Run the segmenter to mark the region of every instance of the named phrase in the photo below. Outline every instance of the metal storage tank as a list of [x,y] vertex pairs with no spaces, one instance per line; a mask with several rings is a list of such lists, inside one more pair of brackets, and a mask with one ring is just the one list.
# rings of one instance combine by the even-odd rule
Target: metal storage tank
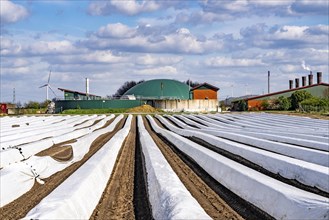
[[166,79],[155,79],[153,80],[145,81],[145,82],[138,84],[127,91],[124,95],[133,95],[138,99],[161,100],[188,100],[190,95],[189,94],[189,89],[188,85],[185,84],[176,80]]

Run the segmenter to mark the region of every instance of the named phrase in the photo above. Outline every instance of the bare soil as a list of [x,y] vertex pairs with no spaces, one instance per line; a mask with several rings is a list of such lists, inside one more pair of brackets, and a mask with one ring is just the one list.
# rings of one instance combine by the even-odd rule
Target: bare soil
[[92,144],[88,153],[79,161],[71,165],[65,169],[56,173],[48,178],[44,179],[45,183],[44,185],[41,185],[36,182],[35,183],[31,190],[30,190],[23,195],[12,202],[0,208],[0,220],[6,220],[19,219],[25,217],[28,212],[35,206],[45,197],[49,194],[67,178],[73,173],[82,165],[94,154],[107,142],[114,136],[116,132],[122,128],[125,122],[125,119],[122,119],[117,125],[113,131],[102,135],[95,140]]
[[135,150],[136,128],[136,118],[134,117],[132,121],[131,129],[120,151],[114,167],[113,172],[109,180],[100,200],[93,213],[90,219],[135,219],[133,201],[134,177],[134,160]]
[[128,113],[155,113],[162,112],[162,111],[153,107],[149,105],[143,105],[141,106],[140,106],[128,109],[128,110],[125,111]]
[[73,157],[73,152],[72,148],[70,144],[76,142],[75,138],[71,140],[67,141],[56,144],[55,144],[49,148],[42,151],[36,154],[36,156],[49,156],[56,160],[64,162],[67,161],[71,160]]

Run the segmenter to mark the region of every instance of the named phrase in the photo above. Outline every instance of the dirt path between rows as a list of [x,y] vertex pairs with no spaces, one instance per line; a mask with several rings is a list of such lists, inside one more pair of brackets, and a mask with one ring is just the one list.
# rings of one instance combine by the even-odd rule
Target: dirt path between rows
[[192,195],[211,218],[216,219],[244,219],[238,214],[223,200],[188,166],[184,163],[176,153],[152,130],[148,122],[144,116],[143,118],[145,127],[150,134],[162,153],[182,182]]
[[101,198],[92,215],[90,219],[94,220],[97,219],[135,219],[133,201],[134,177],[134,162],[135,150],[136,128],[136,117],[133,118],[130,131],[121,148],[117,159],[111,176],[103,193]]
[[19,219],[25,217],[27,213],[58,186],[81,166],[107,142],[123,127],[126,117],[118,123],[112,132],[105,133],[97,138],[91,145],[89,152],[79,161],[71,165],[64,170],[60,171],[46,179],[44,179],[45,183],[44,185],[41,185],[35,182],[35,183],[31,190],[26,193],[17,199],[1,208],[0,209],[0,220],[6,220]]

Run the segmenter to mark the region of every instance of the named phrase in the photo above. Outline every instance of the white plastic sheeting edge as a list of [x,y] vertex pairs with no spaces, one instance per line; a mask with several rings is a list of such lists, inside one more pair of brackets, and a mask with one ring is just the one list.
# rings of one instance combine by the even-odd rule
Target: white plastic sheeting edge
[[149,198],[152,208],[153,218],[158,219],[211,219],[190,193],[185,187],[171,167],[145,128],[143,122],[142,117],[138,115],[138,127],[142,149],[145,159],[145,164],[147,172],[148,189],[149,193]]
[[[313,149],[306,148],[295,146],[290,144],[280,143],[272,141],[249,136],[235,133],[236,132],[229,132],[217,130],[209,129],[209,127],[203,128],[204,126],[200,129],[206,133],[211,134],[239,142],[247,144],[267,150],[282,154],[288,156],[306,161],[324,166],[329,166],[329,152],[325,152]],[[323,148],[328,148],[328,144],[320,143]],[[184,120],[184,116],[180,116],[181,119]],[[171,118],[173,117],[168,117]]]
[[111,174],[120,149],[129,132],[133,116],[129,115],[124,127],[108,142],[84,164],[75,172],[69,177],[51,193],[46,197],[36,206],[30,211],[24,219],[88,219],[97,205],[109,179]]
[[[4,151],[0,151],[0,168],[4,167],[13,163],[20,161],[29,157],[41,151],[50,147],[54,144],[81,137],[90,133],[104,125],[110,119],[114,118],[113,114],[106,117],[101,121],[95,125],[88,128],[82,128],[74,131],[72,127],[62,129],[57,132],[54,137],[41,140],[21,145],[15,148],[10,148]],[[21,148],[21,150],[18,149]]]
[[208,173],[215,179],[233,192],[266,212],[275,218],[280,219],[327,219],[329,215],[329,208],[328,210],[329,199],[315,194],[304,191],[281,182],[260,173],[205,148],[195,143],[172,132],[158,127],[151,116],[147,116],[154,130],[164,136],[178,148],[193,159]]
[[[5,205],[17,198],[26,192],[31,189],[36,179],[40,181],[41,179],[49,177],[55,173],[64,169],[68,166],[74,163],[79,160],[88,152],[90,145],[98,136],[107,132],[113,131],[118,122],[123,118],[123,115],[118,115],[115,119],[110,125],[105,128],[98,130],[96,135],[92,135],[92,137],[84,138],[86,142],[79,146],[75,142],[72,146],[73,150],[73,157],[71,161],[65,162],[59,162],[55,160],[48,156],[42,157],[33,156],[26,160],[22,162],[16,163],[3,168],[0,172],[0,207]],[[35,176],[38,175],[38,178]]]
[[171,124],[161,116],[156,116],[165,126],[176,133],[186,137],[196,137],[205,141],[214,146],[240,156],[259,165],[273,173],[277,173],[286,178],[291,179],[295,179],[302,183],[313,187],[314,186],[324,191],[329,192],[329,168],[327,167],[307,162],[271,152],[230,141],[213,136],[211,131],[201,130],[197,131],[177,128]]
[[219,125],[212,121],[210,120],[214,120],[208,117],[199,115],[199,116],[194,118],[199,121],[210,127],[207,129],[222,130],[242,134],[259,138],[286,143],[298,145],[321,150],[329,151],[329,146],[328,139],[324,140],[320,139],[318,141],[310,140],[309,140],[306,135],[304,138],[296,138],[279,135],[274,133],[275,134],[262,133],[260,129],[258,130],[260,131],[247,131],[244,129],[229,129]]

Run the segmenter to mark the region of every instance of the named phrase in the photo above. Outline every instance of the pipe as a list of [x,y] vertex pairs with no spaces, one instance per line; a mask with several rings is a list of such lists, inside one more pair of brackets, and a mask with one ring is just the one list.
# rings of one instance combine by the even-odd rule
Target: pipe
[[86,94],[88,100],[89,92],[89,78],[86,78]]

